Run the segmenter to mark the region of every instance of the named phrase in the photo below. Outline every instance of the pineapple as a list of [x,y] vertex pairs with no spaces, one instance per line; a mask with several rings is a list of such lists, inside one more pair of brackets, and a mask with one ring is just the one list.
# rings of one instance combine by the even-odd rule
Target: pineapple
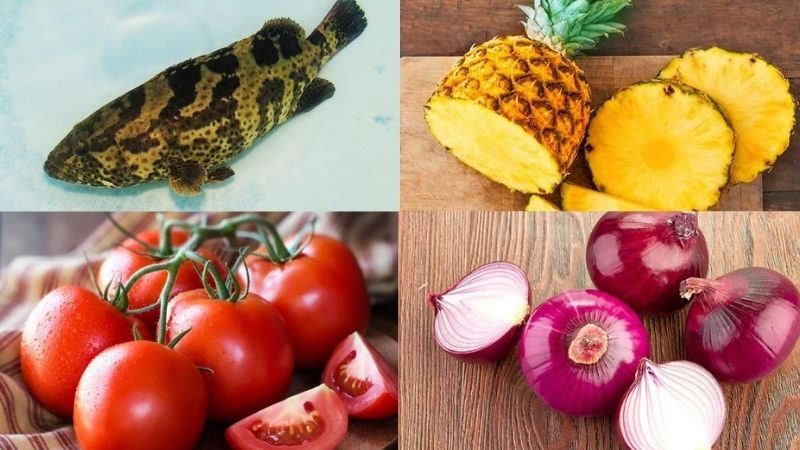
[[650,211],[655,208],[645,206],[574,184],[566,182],[561,185],[562,208],[566,211]]
[[734,151],[734,133],[717,104],[704,93],[676,81],[654,80],[634,84],[619,91],[597,109],[587,132],[586,156],[595,185],[600,191],[644,205],[666,210],[705,210],[717,203],[723,188],[727,185]]
[[540,194],[553,192],[564,177],[575,158],[587,126],[591,110],[589,86],[582,71],[570,58],[585,49],[592,48],[600,37],[624,30],[623,26],[612,21],[615,14],[629,4],[631,0],[596,0],[591,2],[568,0],[534,0],[532,7],[521,7],[528,17],[525,23],[528,36],[511,36],[499,37],[472,48],[441,81],[425,107],[425,119],[433,136],[456,157],[488,178],[520,192]]
[[538,211],[561,211],[557,206],[545,199],[537,195],[532,195],[527,206],[526,205],[525,211],[531,212]]
[[731,174],[731,184],[751,182],[762,172],[772,166],[777,158],[787,149],[795,119],[795,104],[791,94],[789,81],[783,77],[779,70],[754,53],[737,53],[714,47],[706,49],[691,49],[670,63],[659,73],[659,78],[675,79],[705,92],[718,103],[730,121],[736,133],[736,145]]

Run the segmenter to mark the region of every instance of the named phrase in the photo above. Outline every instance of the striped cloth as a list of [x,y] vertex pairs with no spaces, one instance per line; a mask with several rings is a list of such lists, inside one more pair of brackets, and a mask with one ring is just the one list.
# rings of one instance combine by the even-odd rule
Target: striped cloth
[[[28,256],[15,258],[0,276],[0,450],[28,450],[79,449],[72,427],[62,419],[51,414],[35,401],[26,391],[22,380],[19,359],[20,331],[29,312],[46,293],[59,286],[67,284],[91,286],[86,258],[95,272],[109,250],[125,239],[107,220],[77,248],[69,254],[55,257]],[[333,236],[345,241],[355,254],[367,280],[373,301],[390,298],[396,293],[397,253],[397,234],[396,214],[372,213],[317,213],[317,233]],[[284,236],[296,234],[313,215],[306,213],[266,213],[267,218],[278,224],[278,231]],[[157,226],[157,219],[153,213],[118,213],[114,218],[127,229],[136,232]],[[210,214],[210,223],[233,214]],[[189,215],[171,214],[167,216],[194,219]]]

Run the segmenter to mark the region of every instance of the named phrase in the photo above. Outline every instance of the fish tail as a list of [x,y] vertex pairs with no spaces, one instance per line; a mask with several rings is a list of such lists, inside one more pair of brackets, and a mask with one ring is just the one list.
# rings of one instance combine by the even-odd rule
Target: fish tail
[[317,28],[311,34],[308,38],[309,41],[322,48],[324,53],[324,62],[327,60],[354,40],[364,31],[367,25],[367,20],[363,10],[355,0],[337,0],[333,7]]

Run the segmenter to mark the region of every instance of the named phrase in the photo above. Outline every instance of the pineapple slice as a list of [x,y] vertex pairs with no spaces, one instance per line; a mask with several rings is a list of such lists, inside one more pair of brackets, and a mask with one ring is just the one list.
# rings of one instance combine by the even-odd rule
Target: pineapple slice
[[734,151],[734,133],[720,109],[707,95],[676,81],[654,80],[635,84],[619,91],[596,111],[587,133],[586,156],[595,185],[600,191],[641,204],[664,210],[705,210],[717,203],[723,188],[727,185]]
[[659,78],[675,79],[705,92],[718,103],[732,124],[736,134],[736,146],[731,175],[731,184],[751,182],[762,172],[772,166],[776,160],[788,147],[795,119],[795,106],[788,80],[783,77],[779,70],[754,53],[737,53],[714,47],[707,49],[692,49],[668,64],[659,74]]
[[562,208],[566,211],[650,211],[655,209],[645,206],[574,184],[564,182],[561,187]]
[[507,36],[493,39],[470,50],[442,80],[425,107],[425,118],[433,136],[456,157],[488,178],[520,192],[540,194],[553,192],[562,180],[577,154],[591,113],[589,86],[580,68],[571,60],[544,44],[522,36]]
[[531,212],[538,211],[561,211],[557,206],[543,198],[537,195],[532,195],[527,206],[526,205],[525,211]]

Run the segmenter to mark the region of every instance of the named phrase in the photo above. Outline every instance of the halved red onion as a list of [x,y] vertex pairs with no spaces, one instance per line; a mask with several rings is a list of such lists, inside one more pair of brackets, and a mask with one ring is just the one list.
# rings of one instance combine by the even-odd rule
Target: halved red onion
[[595,290],[573,290],[556,295],[538,306],[531,315],[520,338],[519,359],[523,374],[533,390],[544,403],[557,410],[573,416],[604,415],[612,413],[619,400],[633,380],[639,360],[649,355],[649,342],[647,333],[641,320],[631,308],[611,295]]
[[708,269],[708,252],[705,239],[697,224],[697,215],[675,212],[638,212],[634,213],[608,213],[602,216],[595,226],[589,238],[586,251],[586,262],[590,277],[596,287],[617,297],[641,313],[664,313],[682,308],[686,303],[680,299],[678,288],[681,281],[689,277],[704,277]]
[[443,293],[429,295],[428,300],[435,308],[434,337],[438,345],[446,352],[461,359],[483,361],[495,361],[506,355],[514,343],[520,326],[528,315],[530,308],[530,289],[527,275],[516,265],[506,262],[495,262],[478,267],[463,278],[454,286]]
[[726,408],[724,396],[719,384],[709,372],[697,364],[687,361],[676,361],[663,364],[656,364],[645,358],[639,365],[635,380],[623,397],[617,412],[617,430],[621,440],[629,449],[637,450],[711,449],[722,431],[726,417]]
[[691,278],[681,283],[681,292],[684,297],[693,299],[686,322],[686,342],[689,359],[702,365],[722,381],[750,382],[761,378],[776,370],[791,353],[800,335],[800,293],[792,281],[776,271],[766,268],[752,267],[735,271],[714,280]]

